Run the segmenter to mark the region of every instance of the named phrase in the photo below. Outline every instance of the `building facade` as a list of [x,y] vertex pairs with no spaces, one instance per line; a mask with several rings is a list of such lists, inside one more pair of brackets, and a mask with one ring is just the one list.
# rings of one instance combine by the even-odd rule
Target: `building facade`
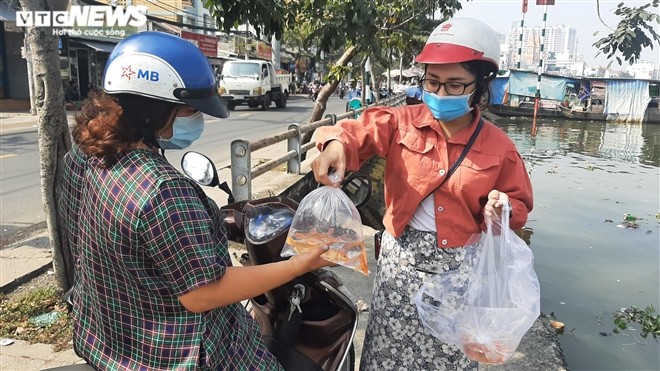
[[[541,46],[543,43],[544,59],[544,72],[549,69],[560,69],[568,66],[572,66],[577,60],[582,59],[578,52],[578,35],[577,30],[569,25],[558,25],[546,27],[544,38],[543,36],[543,27],[525,27],[521,29],[519,22],[513,22],[509,42],[511,54],[509,59],[516,64],[520,59],[520,69],[534,70],[538,69],[540,59]],[[521,32],[523,36],[520,56],[518,56],[519,41]]]

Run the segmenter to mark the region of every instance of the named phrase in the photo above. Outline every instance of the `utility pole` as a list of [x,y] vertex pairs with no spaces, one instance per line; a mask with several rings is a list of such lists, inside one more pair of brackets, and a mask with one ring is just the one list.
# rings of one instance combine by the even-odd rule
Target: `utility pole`
[[278,40],[275,35],[273,35],[271,40],[272,44],[272,48],[271,61],[273,65],[276,69],[280,69],[281,67],[281,40]]
[[536,3],[538,5],[544,5],[543,26],[541,36],[541,44],[539,54],[539,63],[537,77],[537,88],[535,96],[534,112],[532,130],[532,134],[533,138],[536,134],[537,126],[536,124],[537,120],[537,115],[540,103],[541,94],[540,89],[540,85],[544,68],[543,64],[544,52],[544,47],[545,31],[547,23],[547,15],[548,5],[554,5],[555,0],[537,0]]
[[517,60],[517,69],[520,70],[522,55],[521,57],[522,51],[523,42],[524,28],[524,23],[525,13],[527,12],[528,6],[528,0],[523,0],[522,10],[522,14],[520,24],[520,32],[518,42],[518,48],[517,53],[518,51]]

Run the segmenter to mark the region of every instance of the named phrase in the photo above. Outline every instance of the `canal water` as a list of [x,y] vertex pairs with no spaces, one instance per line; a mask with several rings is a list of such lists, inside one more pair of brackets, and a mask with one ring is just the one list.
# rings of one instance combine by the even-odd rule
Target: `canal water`
[[[660,125],[620,124],[601,122],[585,122],[556,119],[539,119],[535,137],[531,135],[532,118],[498,118],[493,115],[495,121],[515,142],[526,163],[534,188],[534,207],[526,227],[526,237],[535,256],[535,268],[541,284],[541,310],[547,314],[553,313],[557,320],[565,323],[565,331],[559,338],[570,370],[660,370],[660,341],[640,337],[640,326],[634,323],[633,330],[614,335],[613,312],[634,305],[644,309],[651,304],[660,314],[660,181]],[[625,213],[637,217],[637,228],[627,228],[624,222]]]

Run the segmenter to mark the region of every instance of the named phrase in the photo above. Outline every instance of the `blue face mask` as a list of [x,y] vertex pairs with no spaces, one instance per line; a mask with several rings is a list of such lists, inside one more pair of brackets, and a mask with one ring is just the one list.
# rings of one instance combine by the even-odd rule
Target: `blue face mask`
[[162,150],[173,149],[183,149],[189,147],[195,140],[199,139],[205,127],[203,114],[199,111],[192,115],[187,117],[176,117],[173,124],[173,134],[171,139],[156,139]]
[[472,94],[456,96],[440,96],[434,93],[429,93],[425,91],[423,93],[422,99],[432,113],[435,118],[444,122],[454,120],[470,112],[473,108],[469,106],[469,100]]

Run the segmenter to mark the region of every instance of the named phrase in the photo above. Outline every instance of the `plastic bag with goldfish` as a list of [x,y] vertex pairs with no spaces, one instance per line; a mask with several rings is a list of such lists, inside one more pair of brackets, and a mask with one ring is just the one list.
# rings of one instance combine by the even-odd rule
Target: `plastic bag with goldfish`
[[[439,272],[424,282],[414,299],[421,321],[428,332],[445,343],[455,344],[470,359],[486,364],[502,364],[512,357],[522,338],[540,314],[540,285],[533,267],[533,255],[531,249],[510,229],[508,218],[493,220],[486,217],[487,231],[475,235],[464,247],[465,258],[458,270]],[[509,206],[505,205],[502,214],[509,215]]]
[[353,269],[366,275],[369,273],[368,269],[363,232],[363,226],[358,210],[348,196],[339,188],[328,186],[324,186],[316,189],[302,199],[294,216],[281,257],[288,257],[305,252],[314,246],[328,246],[328,251],[323,254],[322,258],[340,265]]

